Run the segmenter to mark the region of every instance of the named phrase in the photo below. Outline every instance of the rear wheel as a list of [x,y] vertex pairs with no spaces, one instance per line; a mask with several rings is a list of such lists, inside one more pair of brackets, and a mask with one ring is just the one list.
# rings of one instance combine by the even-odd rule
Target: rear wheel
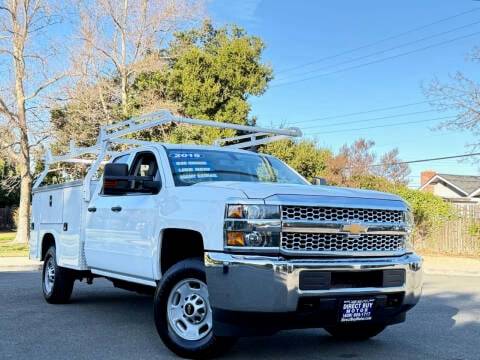
[[59,304],[68,302],[72,292],[75,279],[71,270],[58,266],[56,259],[56,254],[55,247],[51,246],[48,250],[45,256],[42,275],[42,288],[44,296],[47,302],[54,304]]
[[210,305],[203,262],[196,259],[187,259],[176,264],[166,272],[156,290],[154,301],[154,313],[156,328],[162,340],[169,349],[181,357],[197,359],[214,357],[228,349],[234,342],[233,338],[216,336],[213,330],[212,311]]
[[339,325],[325,328],[326,331],[330,333],[333,337],[344,340],[351,341],[362,341],[374,337],[380,333],[384,330],[386,326],[381,324],[343,324]]

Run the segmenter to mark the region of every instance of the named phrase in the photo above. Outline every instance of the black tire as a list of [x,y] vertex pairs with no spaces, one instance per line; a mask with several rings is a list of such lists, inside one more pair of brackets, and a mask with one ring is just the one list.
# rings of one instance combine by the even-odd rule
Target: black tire
[[157,331],[165,345],[173,352],[179,356],[184,358],[195,359],[205,359],[217,356],[229,349],[235,342],[236,338],[226,337],[217,337],[212,329],[204,337],[198,340],[188,340],[179,336],[169,323],[167,312],[168,301],[171,293],[179,283],[188,279],[196,279],[206,284],[206,277],[203,263],[198,259],[191,258],[180,262],[171,267],[164,275],[158,285],[154,297],[154,318]]
[[381,324],[344,324],[326,328],[324,329],[334,337],[338,339],[349,341],[363,341],[374,337],[382,332],[386,327],[385,325]]
[[[68,302],[71,296],[75,279],[73,272],[73,270],[68,269],[58,266],[56,259],[56,254],[55,247],[51,246],[48,250],[45,256],[44,261],[42,275],[42,288],[45,300],[49,303],[54,304],[63,304]],[[51,276],[48,280],[46,274],[49,270],[54,271],[53,276],[53,282]]]

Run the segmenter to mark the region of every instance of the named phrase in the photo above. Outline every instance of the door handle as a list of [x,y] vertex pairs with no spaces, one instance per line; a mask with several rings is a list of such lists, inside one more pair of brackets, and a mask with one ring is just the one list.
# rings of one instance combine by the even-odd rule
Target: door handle
[[122,209],[122,207],[120,206],[115,206],[110,209],[115,212],[120,212]]
[[88,212],[96,212],[97,208],[95,207],[91,207],[87,208]]

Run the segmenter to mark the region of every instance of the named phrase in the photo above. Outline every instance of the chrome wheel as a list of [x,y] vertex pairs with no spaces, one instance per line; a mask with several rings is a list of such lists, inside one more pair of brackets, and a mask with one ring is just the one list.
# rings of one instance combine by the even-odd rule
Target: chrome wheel
[[45,266],[44,277],[44,282],[45,290],[49,295],[51,292],[54,284],[55,278],[55,266],[53,257],[49,257]]
[[190,278],[181,281],[173,288],[169,296],[167,304],[167,315],[169,324],[172,330],[182,339],[194,341],[205,338],[212,331],[212,313],[209,302],[208,295],[208,290],[206,284],[202,281],[194,278]]

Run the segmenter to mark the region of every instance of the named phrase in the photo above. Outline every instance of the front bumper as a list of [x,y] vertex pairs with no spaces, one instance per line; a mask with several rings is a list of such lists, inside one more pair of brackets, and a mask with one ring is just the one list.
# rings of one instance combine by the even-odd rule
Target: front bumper
[[[422,259],[413,253],[398,257],[368,258],[343,258],[329,259],[325,258],[307,259],[287,259],[279,257],[229,254],[218,252],[206,252],[205,257],[206,272],[210,301],[216,318],[221,314],[255,314],[259,316],[270,314],[298,314],[301,306],[307,299],[317,299],[322,305],[329,300],[334,300],[334,308],[342,298],[367,296],[372,297],[378,297],[382,301],[387,301],[388,296],[400,296],[401,302],[394,312],[384,312],[382,307],[382,322],[388,323],[387,316],[397,317],[415,305],[421,296],[423,276]],[[302,290],[299,285],[301,272],[310,270],[330,272],[354,273],[378,270],[393,270],[402,268],[406,273],[402,286],[386,287],[357,287],[353,288],[345,287],[320,290]]]

